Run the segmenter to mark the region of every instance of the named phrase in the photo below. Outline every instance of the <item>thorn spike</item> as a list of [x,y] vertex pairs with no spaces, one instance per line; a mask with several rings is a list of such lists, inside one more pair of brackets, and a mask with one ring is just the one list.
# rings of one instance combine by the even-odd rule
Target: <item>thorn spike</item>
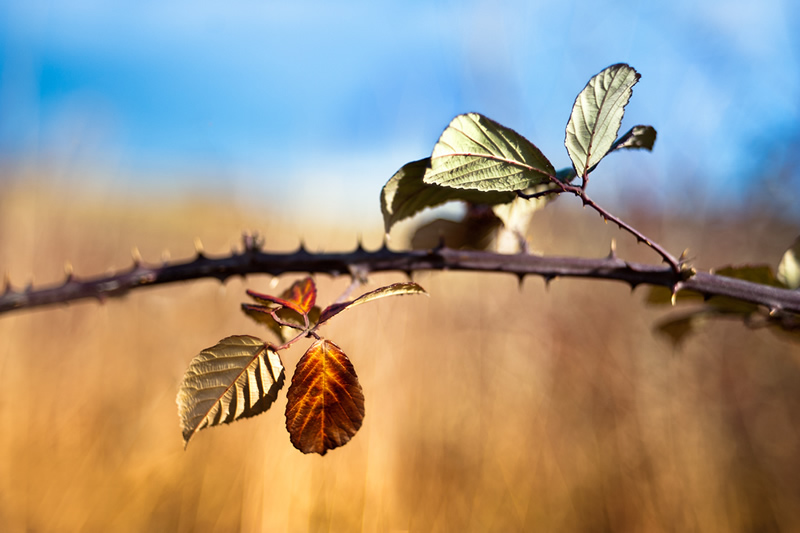
[[3,295],[12,291],[10,277],[8,273],[9,272],[5,272],[3,276]]
[[205,257],[204,253],[204,249],[201,241],[198,237],[194,239],[194,244],[197,257],[200,258]]
[[74,273],[74,269],[70,262],[66,262],[64,266],[65,278],[64,284],[66,284],[72,280],[73,278]]
[[137,247],[133,247],[131,251],[131,254],[133,262],[133,266],[136,267],[140,266],[142,262],[142,257],[140,252]]
[[612,238],[611,242],[609,256],[608,254],[608,259],[615,259],[617,258],[616,249],[616,240]]

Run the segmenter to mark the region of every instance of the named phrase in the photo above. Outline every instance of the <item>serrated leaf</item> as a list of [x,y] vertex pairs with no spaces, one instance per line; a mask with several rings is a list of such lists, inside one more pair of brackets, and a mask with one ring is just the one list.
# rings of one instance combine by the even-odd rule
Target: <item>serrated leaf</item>
[[620,63],[610,66],[592,78],[576,98],[566,130],[565,145],[579,177],[588,174],[610,150],[616,139],[624,113],[624,109],[628,102],[632,93],[632,87],[638,82],[640,75],[629,65]]
[[655,128],[648,125],[637,125],[630,130],[614,142],[609,152],[621,149],[644,149],[652,151],[657,135]]
[[193,359],[184,377],[178,394],[177,401],[183,436],[186,445],[199,430],[209,427],[257,415],[265,411],[271,406],[284,382],[284,369],[278,354],[270,345],[255,337],[245,335],[227,337],[214,346],[204,350]]
[[295,303],[302,312],[307,313],[314,307],[316,301],[317,291],[314,281],[310,276],[306,278],[296,281],[288,288],[281,295],[284,300]]
[[440,137],[433,150],[431,158],[431,168],[426,171],[423,179],[425,183],[461,189],[474,189],[484,191],[517,191],[548,182],[555,173],[555,169],[539,149],[518,133],[475,112],[456,116]]
[[792,247],[787,250],[784,254],[779,265],[777,279],[786,287],[790,289],[796,289],[800,288],[800,236],[795,242]]
[[353,300],[346,302],[332,304],[322,311],[318,324],[322,324],[337,314],[349,308],[381,298],[390,296],[416,294],[423,294],[427,295],[427,293],[421,286],[414,282],[402,282],[393,284],[368,292]]
[[434,207],[450,201],[462,201],[478,204],[488,204],[492,205],[513,200],[515,194],[511,192],[479,191],[468,189],[459,189],[424,183],[423,178],[430,165],[431,158],[425,158],[405,165],[392,176],[383,188],[381,195],[381,206],[386,233],[388,233],[393,225],[422,211],[427,208]]
[[295,302],[276,296],[259,293],[251,290],[247,290],[246,294],[256,301],[268,308],[275,309],[281,307],[290,309],[301,315],[303,314],[302,308]]
[[363,392],[352,364],[342,350],[332,342],[325,339],[319,339],[313,343],[297,364],[287,396],[286,425],[292,444],[303,453],[317,453],[324,456],[329,450],[346,444],[361,427],[365,413]]

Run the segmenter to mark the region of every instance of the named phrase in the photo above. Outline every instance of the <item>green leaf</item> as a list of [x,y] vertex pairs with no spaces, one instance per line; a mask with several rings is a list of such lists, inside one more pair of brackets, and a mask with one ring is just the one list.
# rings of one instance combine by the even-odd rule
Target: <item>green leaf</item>
[[255,337],[243,335],[227,337],[214,346],[204,350],[193,359],[183,379],[177,399],[183,435],[186,446],[197,432],[205,428],[257,415],[267,410],[277,397],[277,393],[284,383],[284,369],[279,356],[272,346]]
[[424,183],[462,189],[474,189],[484,191],[512,191],[523,190],[536,185],[547,183],[552,180],[556,170],[538,148],[516,132],[474,112],[456,116],[442,134],[434,148],[431,158],[431,168],[425,171]]
[[778,268],[778,272],[777,279],[785,286],[790,289],[796,289],[800,288],[800,238],[799,236],[791,248],[788,249],[783,256]]
[[431,158],[426,158],[421,160],[410,162],[405,165],[392,176],[383,188],[381,195],[381,204],[386,234],[390,231],[392,226],[396,223],[412,216],[427,208],[437,206],[450,201],[464,201],[477,204],[487,204],[491,205],[513,201],[515,195],[511,192],[498,192],[478,191],[470,189],[457,189],[424,183],[423,178],[426,171],[430,166]]
[[630,99],[633,85],[638,82],[640,75],[629,65],[620,63],[610,66],[592,78],[576,98],[566,130],[565,145],[578,175],[583,176],[589,173],[610,150],[616,139],[624,113],[624,109]]
[[428,295],[427,293],[421,286],[414,282],[401,282],[382,287],[364,294],[354,300],[341,303],[335,303],[324,309],[318,322],[320,325],[346,309],[384,297],[399,295],[420,294]]
[[609,152],[621,149],[644,149],[652,151],[657,135],[655,128],[648,125],[637,125],[630,130],[614,142]]

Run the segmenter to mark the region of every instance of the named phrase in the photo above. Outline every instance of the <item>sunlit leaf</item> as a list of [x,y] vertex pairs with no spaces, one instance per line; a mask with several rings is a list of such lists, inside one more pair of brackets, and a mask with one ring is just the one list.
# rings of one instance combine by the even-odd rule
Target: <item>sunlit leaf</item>
[[232,336],[222,340],[216,345],[203,351],[193,359],[184,377],[178,394],[177,402],[185,444],[201,429],[257,415],[267,410],[274,401],[284,382],[284,370],[278,354],[272,347],[260,339],[250,336]]
[[567,125],[565,145],[579,177],[589,173],[610,150],[617,137],[626,106],[632,93],[632,87],[641,77],[633,68],[626,64],[616,64],[607,68],[592,78],[576,99]]
[[657,135],[655,128],[648,125],[637,125],[615,141],[608,152],[621,149],[644,149],[652,151]]
[[777,278],[786,287],[792,289],[796,289],[800,288],[800,236],[795,242],[792,247],[787,250],[783,256],[778,268],[778,273]]
[[381,298],[398,295],[421,294],[428,294],[421,286],[414,282],[403,282],[389,285],[369,292],[351,301],[333,304],[326,308],[322,313],[318,323],[322,324],[337,314],[346,309]]
[[301,315],[304,313],[298,303],[280,297],[259,293],[248,289],[245,293],[256,301],[269,308],[273,308],[282,307],[290,309]]
[[294,283],[282,293],[282,298],[286,300],[294,303],[304,312],[308,313],[314,305],[316,301],[317,291],[315,283],[311,277],[307,277]]
[[456,116],[440,137],[433,150],[430,169],[425,172],[424,182],[448,187],[486,191],[517,191],[548,182],[556,171],[539,149],[519,134],[477,113],[470,113]]
[[324,456],[327,451],[346,444],[361,427],[365,413],[363,392],[352,364],[342,350],[330,340],[318,339],[306,352],[298,363],[287,394],[286,425],[293,445],[304,453],[316,453]]
[[385,228],[387,234],[395,223],[412,216],[427,208],[434,207],[450,201],[464,201],[476,204],[494,204],[512,201],[515,196],[513,192],[501,192],[479,191],[471,189],[459,189],[424,183],[423,178],[426,171],[430,166],[430,157],[422,160],[407,163],[391,177],[382,190],[381,197],[381,206]]

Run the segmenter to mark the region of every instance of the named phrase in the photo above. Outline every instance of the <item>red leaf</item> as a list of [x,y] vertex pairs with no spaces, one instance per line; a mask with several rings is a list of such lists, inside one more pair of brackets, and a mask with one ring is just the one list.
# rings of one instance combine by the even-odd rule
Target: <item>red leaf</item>
[[285,291],[282,293],[282,297],[288,301],[296,304],[304,313],[308,313],[315,305],[317,293],[316,287],[311,276],[297,281]]
[[343,445],[349,441],[361,427],[365,413],[363,392],[352,364],[342,350],[329,340],[318,339],[306,352],[298,363],[287,395],[286,424],[293,445],[304,453],[317,453],[324,456],[327,451]]
[[293,310],[302,315],[307,314],[313,307],[315,303],[317,294],[316,287],[311,277],[307,277],[296,282],[282,293],[280,297],[260,293],[250,290],[245,291],[250,297],[263,304],[276,304]]

